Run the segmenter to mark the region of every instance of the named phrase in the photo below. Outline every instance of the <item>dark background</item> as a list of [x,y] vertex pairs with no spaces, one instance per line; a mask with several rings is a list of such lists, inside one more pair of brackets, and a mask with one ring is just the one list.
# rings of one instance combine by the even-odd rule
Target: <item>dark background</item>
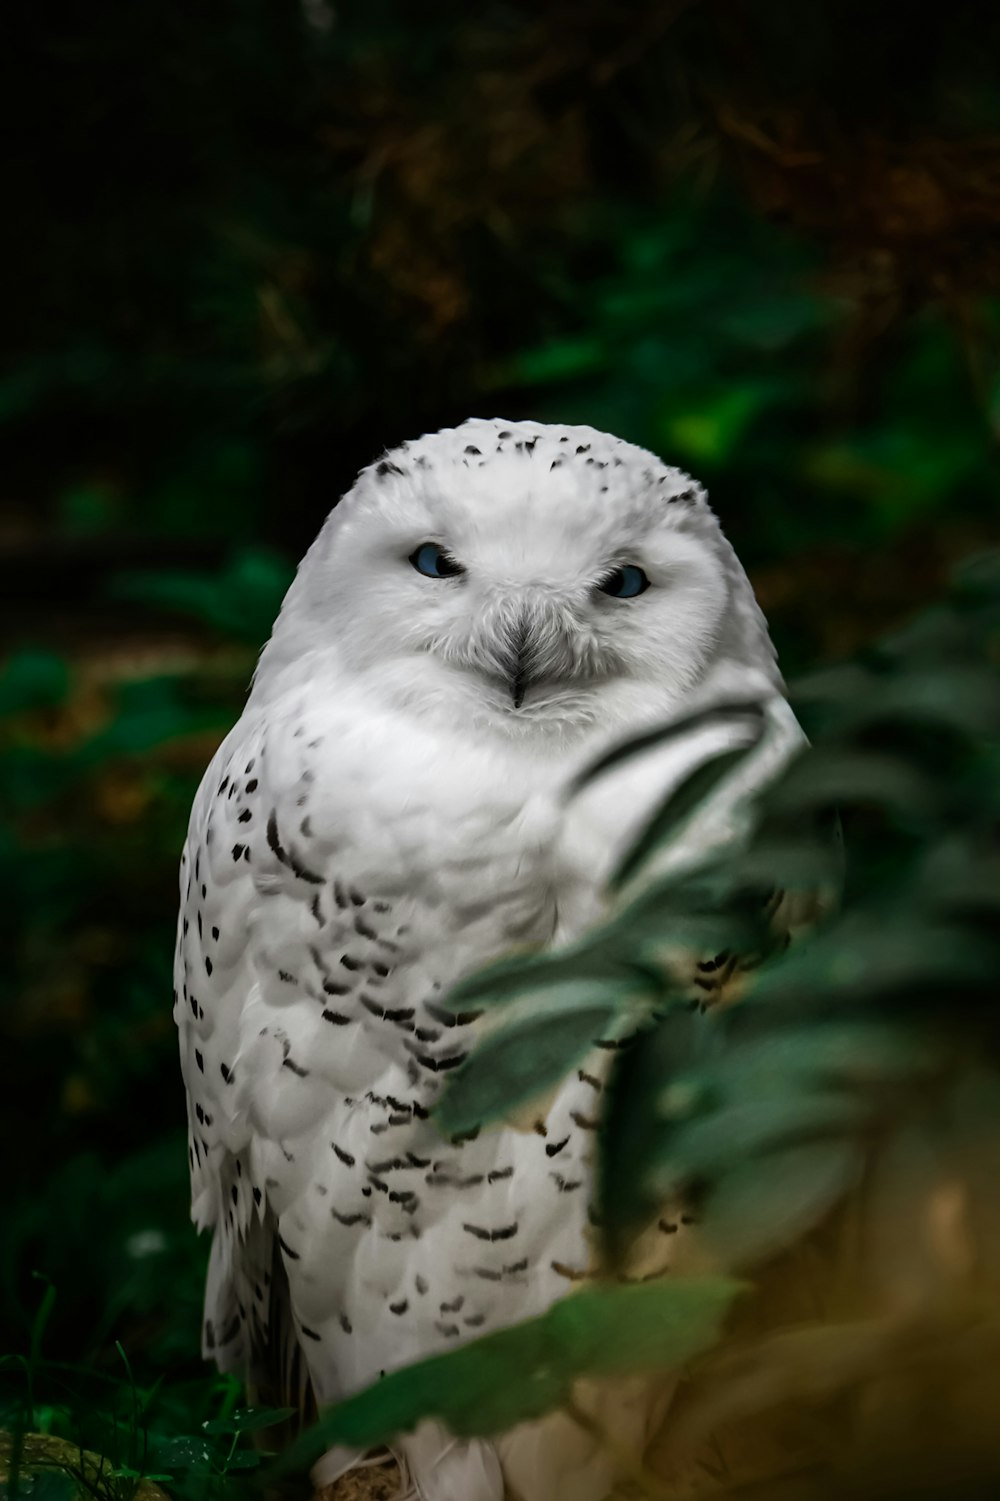
[[56,1288],[44,1346],[58,1360],[118,1372],[117,1339],[140,1374],[179,1392],[198,1377],[197,1330],[204,1254],[187,1223],[183,1104],[169,1007],[176,862],[191,796],[213,748],[232,719],[292,568],[330,506],[381,448],[475,414],[590,422],[648,446],[702,478],[756,584],[790,675],[857,650],[935,599],[951,563],[1000,535],[995,495],[1000,404],[1000,9],[968,0],[933,8],[853,0],[523,3],[291,0],[95,0],[87,6],[21,6],[6,17],[6,152],[0,498],[0,771],[2,1211],[2,1351],[26,1351],[45,1281]]

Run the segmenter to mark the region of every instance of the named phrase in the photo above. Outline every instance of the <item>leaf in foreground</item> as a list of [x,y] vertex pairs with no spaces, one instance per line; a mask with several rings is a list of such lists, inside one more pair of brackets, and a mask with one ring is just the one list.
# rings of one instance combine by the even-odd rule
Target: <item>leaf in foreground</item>
[[496,1433],[567,1404],[574,1380],[582,1376],[600,1377],[672,1369],[715,1343],[723,1319],[743,1283],[724,1278],[692,1278],[677,1282],[589,1288],[560,1301],[540,1317],[478,1339],[453,1352],[431,1358],[398,1371],[330,1410],[284,1454],[279,1466],[283,1472],[312,1462],[325,1449],[338,1444],[369,1448],[388,1441],[428,1417],[440,1418],[457,1437]]

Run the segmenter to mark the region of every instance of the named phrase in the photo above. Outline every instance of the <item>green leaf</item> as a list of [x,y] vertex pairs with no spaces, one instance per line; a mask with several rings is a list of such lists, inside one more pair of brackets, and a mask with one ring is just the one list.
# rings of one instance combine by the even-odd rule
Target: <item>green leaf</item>
[[626,1009],[621,1002],[640,997],[635,982],[612,984],[581,979],[574,983],[562,983],[525,998],[526,1006],[515,1018],[481,1038],[467,1062],[448,1080],[435,1113],[444,1131],[463,1132],[501,1117],[546,1091],[589,1053],[598,1039],[619,1037],[640,1019],[636,1008]]
[[14,714],[25,711],[56,706],[64,702],[68,694],[70,683],[68,665],[62,657],[47,651],[26,648],[11,655],[0,676],[0,715]]
[[620,888],[642,867],[653,853],[670,839],[676,837],[683,824],[692,817],[717,789],[734,771],[759,742],[759,736],[750,744],[716,753],[680,783],[664,800],[652,815],[639,837],[621,861],[611,879],[612,888]]
[[722,1177],[703,1197],[698,1216],[698,1241],[717,1257],[720,1265],[734,1270],[748,1267],[784,1249],[815,1226],[858,1179],[864,1155],[855,1142],[821,1141],[789,1146],[745,1161]]
[[717,1055],[700,1069],[684,1071],[662,1091],[654,1114],[668,1118],[677,1115],[677,1101],[688,1100],[696,1107],[699,1100],[755,1099],[782,1090],[819,1092],[831,1089],[884,1091],[890,1087],[939,1074],[945,1063],[938,1040],[924,1029],[917,1030],[907,1021],[857,1015],[842,1021],[809,1024],[807,1013],[798,1017],[794,1025],[740,1039],[739,1026],[752,1027],[754,1002],[748,999],[732,1016],[732,1033]]
[[473,1004],[491,1006],[506,1003],[535,990],[546,989],[561,983],[573,984],[583,979],[600,979],[610,984],[637,984],[636,968],[625,954],[610,941],[608,927],[597,930],[579,943],[551,953],[521,955],[490,965],[455,985],[440,1003],[448,1010],[459,1013]]
[[608,1377],[626,1373],[674,1369],[714,1343],[727,1311],[743,1285],[728,1279],[689,1278],[679,1282],[585,1289],[555,1304],[541,1317],[489,1335],[450,1352],[402,1369],[331,1410],[281,1458],[280,1471],[297,1468],[333,1444],[372,1447],[411,1429],[424,1417],[438,1417],[458,1437],[493,1434],[542,1415],[569,1402],[573,1382],[580,1376]]
[[764,704],[756,700],[723,700],[713,706],[678,718],[622,742],[589,764],[570,782],[565,795],[570,798],[595,779],[626,760],[707,727],[746,727],[762,732],[766,711]]
[[607,1254],[613,1266],[621,1265],[631,1234],[643,1227],[653,1216],[660,1201],[652,1181],[652,1170],[668,1134],[657,1114],[665,1082],[693,1068],[706,1044],[713,1020],[686,1007],[669,1010],[633,1046],[617,1054],[605,1091],[598,1145],[597,1213]]
[[681,1123],[678,1129],[661,1135],[660,1162],[654,1166],[653,1184],[665,1198],[704,1178],[712,1180],[737,1168],[745,1159],[772,1152],[777,1148],[840,1137],[856,1132],[874,1117],[877,1102],[869,1096],[846,1092],[796,1092],[782,1082],[769,1097],[755,1099],[744,1096],[723,1107]]
[[947,924],[926,913],[916,922],[910,906],[897,912],[857,911],[832,923],[809,943],[791,951],[779,962],[760,971],[753,979],[751,994],[754,1003],[780,1004],[800,1012],[806,997],[813,1008],[828,1000],[841,1003],[910,988],[921,993],[938,984],[951,990],[965,982],[988,981],[997,954],[994,944],[957,923]]
[[916,769],[898,757],[851,750],[837,746],[816,747],[796,761],[762,799],[764,814],[799,814],[828,807],[876,804],[908,820],[933,816],[940,803],[933,784]]
[[231,557],[222,571],[214,576],[174,571],[137,571],[120,575],[113,581],[111,592],[116,595],[193,616],[234,639],[258,645],[268,634],[294,572],[285,558],[263,549],[247,549]]
[[248,1408],[237,1409],[229,1416],[207,1421],[202,1424],[203,1432],[210,1434],[234,1434],[259,1431],[276,1425],[297,1414],[298,1408]]

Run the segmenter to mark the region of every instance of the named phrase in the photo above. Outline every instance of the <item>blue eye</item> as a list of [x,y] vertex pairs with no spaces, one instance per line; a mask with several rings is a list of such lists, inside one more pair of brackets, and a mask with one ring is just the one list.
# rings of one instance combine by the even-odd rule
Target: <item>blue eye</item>
[[608,574],[597,586],[601,591],[615,598],[630,598],[640,595],[649,587],[650,581],[642,569],[635,565],[625,565]]
[[465,572],[461,565],[437,544],[428,542],[420,545],[409,557],[409,561],[416,571],[429,578],[443,578],[456,576]]

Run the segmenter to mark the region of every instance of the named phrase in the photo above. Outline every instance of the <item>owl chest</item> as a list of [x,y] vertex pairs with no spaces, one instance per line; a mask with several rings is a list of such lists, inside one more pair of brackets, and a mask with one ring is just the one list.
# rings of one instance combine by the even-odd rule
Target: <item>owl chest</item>
[[556,861],[554,819],[543,796],[494,782],[492,786],[454,774],[429,785],[411,787],[404,798],[374,799],[356,819],[343,849],[355,889],[391,903],[409,927],[400,937],[424,952],[442,943],[478,962],[516,946],[533,946],[550,942],[555,931],[561,883]]

